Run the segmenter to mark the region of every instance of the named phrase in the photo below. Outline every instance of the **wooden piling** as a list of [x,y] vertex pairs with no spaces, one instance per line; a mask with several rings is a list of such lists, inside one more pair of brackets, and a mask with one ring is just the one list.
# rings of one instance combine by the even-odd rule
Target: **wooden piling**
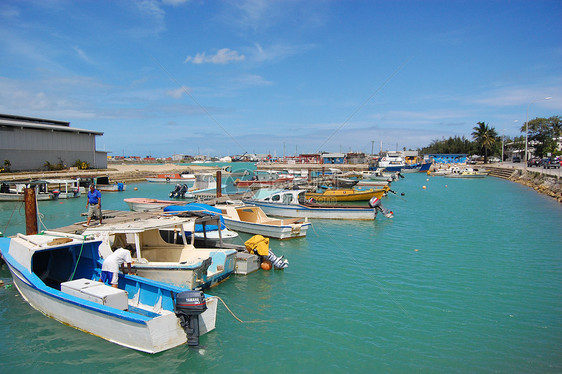
[[38,234],[37,212],[37,208],[35,188],[31,187],[26,187],[24,190],[25,214],[26,218],[26,234],[29,235]]

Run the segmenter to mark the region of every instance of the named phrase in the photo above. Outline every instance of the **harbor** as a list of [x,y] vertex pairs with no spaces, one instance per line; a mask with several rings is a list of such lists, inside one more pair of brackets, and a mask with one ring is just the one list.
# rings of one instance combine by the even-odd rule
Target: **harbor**
[[[452,180],[416,172],[393,184],[396,195],[390,194],[382,199],[384,205],[394,211],[394,219],[379,217],[374,221],[313,220],[306,238],[269,242],[275,253],[290,260],[290,266],[283,270],[257,271],[247,275],[234,275],[207,292],[224,300],[240,322],[219,302],[215,329],[200,337],[201,350],[177,347],[150,358],[50,320],[33,309],[17,294],[4,264],[0,276],[5,285],[0,291],[3,344],[3,366],[24,370],[39,359],[44,366],[59,360],[59,355],[45,352],[65,351],[70,341],[77,349],[66,358],[79,362],[82,370],[110,369],[112,361],[126,357],[135,362],[131,367],[139,369],[149,363],[156,370],[207,370],[211,367],[220,372],[240,371],[257,365],[272,370],[332,370],[345,361],[345,367],[354,370],[406,371],[414,367],[428,369],[437,365],[454,366],[463,371],[480,371],[480,367],[511,371],[548,371],[557,364],[556,341],[562,334],[557,310],[561,308],[556,292],[562,274],[556,266],[560,241],[547,238],[541,234],[545,229],[559,236],[560,210],[553,200],[517,183],[494,177],[477,180]],[[60,201],[38,201],[42,222],[50,230],[77,223],[74,229],[83,229],[83,198]],[[103,194],[103,209],[125,211],[129,208],[122,199],[138,196],[166,199],[171,185],[142,182],[130,184],[126,191]],[[24,219],[17,203],[1,203],[2,222],[9,221],[8,235],[23,231]],[[263,347],[260,355],[238,355],[238,346],[253,344]],[[540,228],[525,223],[540,216],[551,217]],[[42,340],[37,340],[35,330],[28,325],[41,327]],[[241,233],[237,243],[241,245],[252,235]],[[28,340],[33,340],[36,348],[33,353],[26,349]],[[348,295],[349,303],[336,303],[343,295]],[[88,348],[90,361],[85,361],[81,352]],[[287,360],[281,361],[268,358],[280,354]],[[515,196],[522,197],[517,205],[512,203]],[[480,201],[472,205],[464,204],[468,200]],[[329,286],[329,292],[317,292]],[[267,344],[273,337],[276,345]]]

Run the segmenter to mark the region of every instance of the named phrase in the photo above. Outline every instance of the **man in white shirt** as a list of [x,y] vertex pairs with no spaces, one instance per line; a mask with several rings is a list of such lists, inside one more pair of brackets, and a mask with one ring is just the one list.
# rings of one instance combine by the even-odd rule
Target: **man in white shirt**
[[124,274],[124,263],[127,263],[127,273],[132,274],[131,266],[132,260],[131,254],[129,250],[124,248],[118,248],[110,255],[104,260],[102,267],[102,271],[100,281],[106,283],[106,282],[110,283],[112,287],[117,288],[118,286],[118,275],[120,268]]

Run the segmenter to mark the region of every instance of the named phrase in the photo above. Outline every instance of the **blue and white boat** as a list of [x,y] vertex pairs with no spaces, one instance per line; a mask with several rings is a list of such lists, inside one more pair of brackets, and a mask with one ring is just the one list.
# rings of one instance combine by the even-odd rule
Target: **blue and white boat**
[[[12,275],[14,284],[22,296],[31,306],[47,316],[67,325],[126,347],[149,353],[157,353],[186,343],[188,338],[182,326],[183,318],[179,312],[182,304],[176,303],[179,295],[185,294],[185,289],[146,279],[138,276],[120,274],[117,289],[99,282],[102,262],[98,250],[101,242],[81,236],[50,233],[39,235],[18,235],[12,238],[0,238],[0,249]],[[198,317],[198,321],[199,333],[204,334],[215,328],[217,300],[210,296],[204,296],[205,309]]]
[[273,190],[261,189],[251,199],[243,200],[246,204],[260,207],[268,215],[284,217],[305,218],[338,219],[363,220],[374,220],[376,217],[376,210],[367,205],[363,206],[353,206],[335,205],[331,206],[307,202],[305,196],[306,190]]

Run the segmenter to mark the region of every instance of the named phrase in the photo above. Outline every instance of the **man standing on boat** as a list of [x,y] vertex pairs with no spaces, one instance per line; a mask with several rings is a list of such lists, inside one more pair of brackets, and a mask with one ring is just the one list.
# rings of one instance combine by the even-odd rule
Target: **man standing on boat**
[[89,188],[87,201],[88,217],[87,221],[86,226],[89,226],[91,219],[94,214],[99,218],[99,223],[102,224],[101,200],[101,194],[99,190],[95,189],[94,184],[91,184]]

